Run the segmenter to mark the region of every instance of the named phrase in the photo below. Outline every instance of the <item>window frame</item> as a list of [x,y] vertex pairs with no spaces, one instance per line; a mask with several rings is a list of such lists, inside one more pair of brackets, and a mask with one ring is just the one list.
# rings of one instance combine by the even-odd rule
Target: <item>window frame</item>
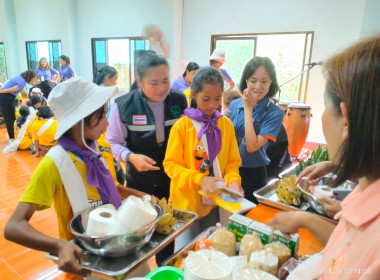
[[4,82],[3,81],[4,85],[8,79],[8,75],[7,64],[5,52],[5,46],[4,42],[0,42],[0,45],[2,45],[4,50],[4,55],[5,69],[5,73],[4,71],[5,75],[5,79],[6,78]]
[[51,56],[55,55],[54,54],[50,54],[50,50],[49,53],[49,65],[58,71],[59,67],[59,56],[63,55],[62,54],[62,44],[61,40],[57,40],[59,39],[55,40],[39,40],[25,41],[26,52],[27,66],[28,69],[35,69],[38,65],[32,66],[31,60],[29,58],[29,45],[27,44],[33,43],[35,44],[41,42],[48,42],[48,46],[51,43],[59,43],[60,45],[58,49],[58,56],[56,60],[55,60],[53,56],[53,61],[50,61]]
[[[254,52],[254,57],[256,56],[257,44],[257,38],[261,35],[284,35],[301,34],[305,34],[305,42],[302,60],[302,66],[303,64],[302,70],[300,73],[300,78],[298,94],[298,101],[301,101],[303,84],[305,78],[305,85],[303,97],[303,101],[305,102],[307,97],[307,93],[309,77],[309,66],[305,65],[311,63],[312,54],[314,38],[314,31],[295,31],[291,32],[264,32],[246,33],[224,34],[211,34],[210,52],[210,56],[211,55],[216,46],[216,40],[244,40],[249,38],[250,40],[255,39]],[[309,51],[309,57],[306,63],[306,55],[308,51]],[[309,36],[311,37],[309,46],[308,43]],[[308,46],[309,50],[307,50]]]
[[105,49],[106,53],[105,60],[106,60],[105,64],[109,66],[108,55],[108,40],[112,40],[125,39],[129,40],[129,56],[130,60],[129,69],[129,75],[130,85],[132,85],[134,77],[134,69],[132,69],[132,62],[134,62],[134,57],[131,48],[131,42],[133,41],[135,47],[137,41],[144,41],[144,48],[146,47],[148,40],[144,40],[142,36],[132,36],[128,37],[103,37],[91,38],[91,46],[92,64],[93,78],[98,70],[97,68],[96,55],[96,49],[95,45],[97,41],[105,41],[106,48]]

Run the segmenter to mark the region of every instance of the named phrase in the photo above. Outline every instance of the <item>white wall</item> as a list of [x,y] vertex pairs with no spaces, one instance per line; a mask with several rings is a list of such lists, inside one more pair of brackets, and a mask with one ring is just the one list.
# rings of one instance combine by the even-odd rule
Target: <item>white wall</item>
[[75,64],[76,71],[87,78],[92,80],[92,69],[91,38],[110,37],[142,36],[143,26],[148,23],[154,23],[160,26],[164,31],[168,39],[170,45],[173,45],[173,20],[174,0],[113,0],[109,1],[99,0],[82,0],[77,2],[77,32],[75,52],[81,64]]
[[[16,75],[25,70],[27,66],[25,41],[34,40],[53,40],[60,39],[62,43],[62,53],[71,57],[72,64],[78,74],[92,80],[91,38],[110,37],[142,36],[142,27],[148,23],[154,23],[160,26],[164,31],[170,44],[173,45],[174,19],[175,0],[93,0],[13,0],[0,0],[0,24],[0,40],[5,43],[9,77]],[[12,11],[13,5],[15,13],[6,13],[8,9]]]
[[[312,55],[312,61],[318,61],[323,60],[346,46],[360,37],[363,11],[365,4],[365,0],[348,1],[344,0],[311,0],[307,1],[291,0],[270,0],[266,1],[252,0],[229,1],[211,0],[185,0],[184,19],[183,59],[196,61],[202,64],[207,64],[210,53],[210,39],[212,34],[251,33],[297,31],[315,31]],[[311,104],[313,115],[307,141],[325,143],[322,132],[320,119],[323,109],[323,102],[324,80],[321,67],[315,67],[310,71],[308,91],[306,103]],[[279,81],[280,84],[286,81]]]
[[[380,0],[357,0],[353,1],[339,0],[310,0],[306,1],[292,0],[270,0],[266,1],[248,0],[106,0],[0,0],[0,41],[5,42],[5,47],[9,77],[16,75],[27,68],[25,41],[34,40],[49,40],[60,39],[62,43],[62,53],[71,57],[73,66],[80,75],[92,80],[91,38],[112,37],[141,36],[143,26],[148,23],[158,24],[164,31],[171,47],[171,56],[170,61],[173,77],[180,75],[183,68],[183,61],[195,61],[201,64],[207,64],[210,51],[210,42],[211,34],[299,31],[315,31],[312,57],[312,61],[324,60],[358,39],[380,31],[380,21],[378,17],[380,10]],[[313,116],[307,141],[324,143],[320,120],[323,108],[324,79],[321,66],[311,69],[306,103],[312,106]]]
[[361,37],[365,37],[374,35],[380,33],[380,1],[378,0],[367,0],[366,3],[363,15],[363,17],[361,29]]

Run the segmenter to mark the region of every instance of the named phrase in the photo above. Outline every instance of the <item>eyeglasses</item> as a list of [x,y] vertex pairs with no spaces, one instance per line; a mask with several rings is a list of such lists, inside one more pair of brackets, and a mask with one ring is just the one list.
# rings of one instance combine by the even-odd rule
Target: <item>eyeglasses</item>
[[246,80],[248,88],[249,87],[261,87],[265,88],[270,86],[272,81],[269,79],[265,79],[263,80]]

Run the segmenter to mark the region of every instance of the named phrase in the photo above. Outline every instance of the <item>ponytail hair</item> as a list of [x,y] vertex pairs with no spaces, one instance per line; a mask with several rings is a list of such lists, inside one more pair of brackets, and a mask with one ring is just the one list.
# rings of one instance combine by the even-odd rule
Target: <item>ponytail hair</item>
[[66,66],[70,66],[71,62],[70,64],[70,58],[69,57],[65,55],[61,55],[59,58],[63,60],[64,62],[65,60]]
[[116,75],[117,75],[117,71],[114,67],[107,65],[105,65],[95,73],[95,75],[93,81],[95,84],[100,85],[103,83],[104,79],[108,74],[110,79]]
[[20,107],[19,112],[20,116],[21,117],[17,118],[16,123],[19,128],[26,122],[28,115],[29,117],[30,112],[29,107],[25,105],[24,105]]

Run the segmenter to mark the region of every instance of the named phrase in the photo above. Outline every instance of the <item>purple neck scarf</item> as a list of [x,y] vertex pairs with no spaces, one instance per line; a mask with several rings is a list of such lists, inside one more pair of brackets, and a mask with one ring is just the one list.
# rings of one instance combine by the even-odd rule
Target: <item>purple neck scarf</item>
[[216,110],[214,111],[212,119],[211,119],[198,109],[190,108],[185,110],[183,115],[187,116],[192,119],[199,122],[204,123],[199,132],[197,136],[198,141],[200,141],[203,134],[210,132],[207,140],[208,143],[209,157],[210,162],[212,162],[221,150],[221,144],[222,136],[220,128],[217,127],[217,121],[222,115]]
[[[82,150],[74,140],[64,135],[58,139],[58,144],[66,150],[80,156],[86,165],[87,173],[86,175],[87,179],[87,184],[91,185],[96,187],[102,200],[103,204],[112,203],[117,210],[121,204],[122,199],[116,187],[112,176],[110,172],[104,165],[102,161],[91,151],[87,149]],[[96,149],[95,142],[92,141],[89,146],[95,150]]]

